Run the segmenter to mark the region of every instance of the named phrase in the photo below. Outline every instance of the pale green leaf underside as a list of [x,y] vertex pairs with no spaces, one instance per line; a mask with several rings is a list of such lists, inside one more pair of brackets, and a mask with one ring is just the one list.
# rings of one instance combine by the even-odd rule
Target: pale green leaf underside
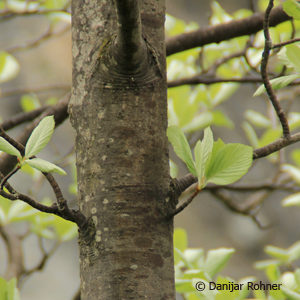
[[200,140],[196,143],[195,149],[194,147],[195,164],[198,180],[199,184],[201,181],[203,170],[203,163],[202,165],[203,157],[202,144]]
[[211,163],[208,168],[206,176],[207,182],[223,185],[230,184],[236,181],[246,174],[252,162],[253,151],[252,147],[240,144],[227,144],[222,147],[213,155],[211,159]]
[[[299,78],[299,74],[293,74],[289,75],[283,76],[270,80],[271,85],[275,90],[278,89],[285,87],[291,83],[293,81],[298,78]],[[253,96],[258,96],[264,93],[265,92],[265,88],[264,85],[261,85],[255,92]]]
[[286,207],[291,206],[300,206],[300,193],[296,193],[294,194],[293,194],[283,199],[282,204],[282,205]]
[[284,10],[289,16],[294,18],[295,19],[300,20],[300,6],[298,2],[297,4],[297,1],[292,0],[288,0],[283,3],[283,8]]
[[203,188],[205,184],[204,176],[205,174],[205,168],[210,159],[213,147],[214,142],[213,139],[213,135],[211,130],[209,127],[204,130],[204,136],[202,142],[199,140],[196,145],[194,151],[196,168],[198,180],[198,184],[200,188]]
[[291,44],[286,46],[286,55],[288,59],[291,63],[297,72],[300,72],[300,63],[299,59],[300,55],[300,48],[295,44]]
[[179,158],[183,160],[186,164],[189,170],[192,174],[196,176],[196,172],[194,163],[191,150],[186,138],[184,134],[179,127],[175,126],[170,126],[167,131],[167,135],[169,140],[172,145],[175,152]]
[[53,133],[55,124],[53,116],[47,116],[41,120],[39,124],[33,131],[26,145],[25,150],[25,155],[28,159],[29,158],[35,155],[41,151],[48,143],[50,140]]
[[35,158],[30,160],[25,160],[25,164],[26,163],[32,167],[39,170],[43,172],[49,173],[50,172],[55,172],[61,175],[66,175],[66,172],[62,169],[54,164],[39,158]]
[[21,158],[21,155],[19,151],[13,146],[2,137],[0,137],[0,151],[2,151],[11,155],[17,156],[17,157]]
[[208,251],[208,252],[205,264],[205,271],[209,273],[209,275],[213,277],[216,273],[217,273],[225,266],[227,262],[235,251],[234,249],[230,248],[218,248],[220,249],[216,249]]
[[214,142],[213,138],[213,134],[210,128],[211,127],[209,127],[204,130],[204,137],[202,143],[203,160],[202,162],[205,168],[205,165],[209,160],[213,147]]

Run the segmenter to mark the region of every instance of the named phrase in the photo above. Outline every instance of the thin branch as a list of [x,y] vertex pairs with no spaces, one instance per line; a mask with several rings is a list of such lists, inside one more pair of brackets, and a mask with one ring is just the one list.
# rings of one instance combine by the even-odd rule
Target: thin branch
[[32,198],[28,196],[21,193],[17,193],[11,194],[8,193],[3,190],[0,190],[0,195],[3,196],[3,197],[13,201],[18,200],[20,200],[28,204],[32,207],[42,212],[51,213],[58,215],[58,210],[56,206],[47,206],[40,203],[36,201]]
[[[51,106],[31,124],[25,128],[21,135],[16,139],[20,144],[25,145],[31,133],[36,126],[43,117],[50,115],[54,115],[55,122],[55,126],[60,125],[68,116],[68,111],[67,111],[70,94],[65,95],[58,103],[53,106]],[[0,170],[4,175],[10,172],[16,165],[17,161],[15,157],[4,153],[0,154]]]
[[44,106],[28,112],[23,112],[16,115],[7,120],[4,121],[0,126],[1,127],[6,131],[11,129],[26,122],[32,121],[33,120],[50,107],[48,106]]
[[5,244],[7,252],[8,258],[8,262],[5,273],[5,278],[8,279],[14,278],[19,278],[23,272],[24,270],[23,257],[23,253],[22,249],[21,240],[13,231],[6,227],[0,226],[0,235],[2,238]]
[[[226,23],[199,29],[195,31],[190,32],[178,35],[168,39],[166,44],[167,48],[167,55],[170,55],[193,48],[202,46],[213,43],[217,43],[234,38],[242,36],[254,34],[263,29],[264,13],[258,13],[246,18],[238,20],[234,20]],[[270,19],[269,26],[275,26],[287,20],[291,19],[283,10],[281,7],[277,7],[271,12]]]
[[263,147],[254,150],[253,155],[253,159],[257,159],[263,157],[264,157],[277,151],[287,146],[295,143],[299,141],[300,141],[300,132],[290,136],[290,138],[281,138]]
[[285,42],[277,43],[279,44],[274,44],[272,47],[272,49],[280,48],[287,45],[294,43],[300,42],[300,38],[294,38],[296,39],[292,39]]
[[18,165],[14,168],[16,169],[14,169],[4,177],[2,178],[0,186],[0,188],[2,191],[5,186],[9,178],[13,176],[15,174],[20,170],[20,166]]
[[62,29],[55,32],[52,31],[51,26],[49,26],[47,30],[41,35],[37,38],[33,40],[27,42],[21,45],[17,45],[6,49],[7,52],[14,53],[21,51],[28,50],[35,47],[39,46],[42,43],[50,39],[50,38],[59,36],[69,31],[70,29],[70,25],[66,25],[68,26],[64,26]]
[[[52,175],[53,174],[42,172],[45,177],[51,186],[53,190],[56,197],[58,208],[59,215],[62,216],[67,219],[75,222],[75,220],[74,216],[72,212],[68,207],[67,202],[64,198],[58,184]],[[26,152],[25,151],[25,147],[21,144],[10,137],[2,130],[1,129],[1,134],[5,139],[22,153]],[[18,165],[17,167],[4,177],[1,182],[0,187],[2,191],[4,189],[3,188],[9,178],[19,170],[20,168]],[[19,197],[22,196],[20,197],[26,198],[24,194],[19,194],[18,198]],[[30,198],[31,202],[36,201],[32,199],[31,199]],[[35,156],[32,157],[35,158]],[[56,214],[58,214],[57,211]]]
[[144,41],[142,37],[142,29],[140,13],[139,2],[138,0],[115,0],[117,16],[118,28],[118,32],[117,36],[116,43],[117,56],[122,58],[124,66],[129,70],[135,70],[146,56],[146,49]]
[[[237,192],[250,192],[264,190],[271,191],[278,190],[290,192],[300,192],[300,188],[298,186],[294,186],[285,184],[276,184],[273,182],[270,183],[269,182],[260,184],[252,185],[213,185],[209,184],[202,190],[204,191],[227,190]],[[197,177],[189,173],[179,179],[173,179],[173,185],[175,188],[175,192],[178,197],[185,191],[194,184],[197,183]]]
[[272,10],[274,4],[274,0],[270,0],[267,8],[265,12],[265,16],[263,24],[265,41],[263,55],[262,53],[261,70],[261,74],[266,91],[273,106],[276,112],[281,124],[283,132],[283,136],[286,138],[290,138],[290,132],[289,128],[288,121],[284,112],[282,109],[270,83],[267,68],[269,58],[272,47],[272,42],[269,31],[270,14]]
[[179,86],[184,85],[190,85],[205,84],[207,85],[219,83],[261,83],[264,81],[259,77],[252,77],[232,78],[206,78],[198,75],[190,77],[178,79],[168,82],[168,87],[170,88]]
[[258,211],[257,209],[256,211],[253,209],[249,210],[248,207],[244,208],[242,206],[237,204],[232,201],[231,197],[227,197],[225,194],[220,191],[216,190],[210,190],[211,194],[218,198],[218,199],[222,201],[223,204],[232,211],[236,213],[251,217],[252,219],[257,225],[260,229],[264,229],[268,228],[268,226],[262,225],[258,219],[257,215]]
[[170,218],[171,218],[178,214],[186,208],[193,200],[198,194],[201,191],[197,188],[196,188],[193,194],[181,205],[175,209],[169,217]]
[[43,270],[44,267],[48,261],[53,255],[61,243],[59,241],[55,243],[55,244],[49,252],[46,252],[42,244],[41,238],[39,238],[39,241],[40,249],[43,255],[39,263],[34,267],[28,270],[24,271],[22,275],[27,277],[32,274],[39,271]]
[[295,193],[296,192],[300,192],[300,188],[297,186],[293,186],[281,184],[275,185],[277,184],[271,183],[263,183],[265,184],[251,185],[227,185],[223,186],[217,185],[209,185],[205,187],[204,191],[218,190],[222,189],[231,191],[244,193],[245,192],[250,192],[263,190],[272,191],[278,190]]
[[70,91],[71,87],[68,85],[60,85],[56,84],[58,85],[42,86],[43,87],[24,88],[19,88],[6,91],[1,91],[0,95],[2,99],[3,98],[6,98],[20,95],[24,94],[39,93],[44,93],[61,90],[62,91]]
[[46,15],[50,13],[60,13],[63,11],[67,12],[66,10],[56,9],[39,9],[29,10],[17,11],[9,9],[2,9],[4,10],[0,10],[0,17],[9,17],[22,16],[41,15]]
[[81,292],[80,287],[74,296],[72,300],[81,300]]

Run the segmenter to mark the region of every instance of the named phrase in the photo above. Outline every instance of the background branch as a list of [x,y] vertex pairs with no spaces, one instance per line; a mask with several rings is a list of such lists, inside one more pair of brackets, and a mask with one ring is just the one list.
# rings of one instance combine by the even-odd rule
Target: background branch
[[[236,20],[221,24],[209,27],[186,33],[181,34],[168,39],[166,43],[167,49],[167,55],[170,55],[193,48],[202,46],[213,43],[217,43],[237,37],[254,34],[263,29],[264,13],[259,13],[251,16],[247,18]],[[281,23],[290,19],[290,17],[285,13],[281,7],[277,7],[271,12],[269,26],[275,26]]]
[[[38,118],[31,124],[26,127],[20,136],[16,139],[20,144],[25,145],[31,133],[43,117],[50,115],[54,115],[55,122],[55,126],[59,126],[63,121],[67,119],[68,115],[68,105],[70,97],[70,94],[68,94],[60,100],[56,105],[50,107]],[[0,171],[5,175],[11,171],[15,166],[17,162],[16,158],[14,156],[8,155],[5,153],[0,154]]]
[[267,8],[265,13],[264,24],[263,22],[265,42],[264,45],[264,50],[262,55],[261,68],[261,74],[266,91],[280,121],[282,128],[284,137],[289,139],[290,133],[288,121],[284,112],[280,105],[275,93],[274,92],[269,80],[268,72],[267,71],[267,67],[271,49],[272,49],[272,43],[269,31],[270,14],[274,5],[273,0],[270,0]]

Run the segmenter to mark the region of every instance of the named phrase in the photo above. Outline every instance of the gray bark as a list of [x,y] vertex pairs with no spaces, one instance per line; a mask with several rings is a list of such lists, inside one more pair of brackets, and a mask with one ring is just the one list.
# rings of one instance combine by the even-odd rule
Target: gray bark
[[[72,1],[73,85],[72,97],[69,109],[71,122],[76,132],[76,158],[77,166],[80,210],[90,221],[90,227],[79,235],[81,285],[81,300],[108,299],[175,299],[173,261],[173,220],[165,218],[173,208],[168,196],[169,190],[168,143],[166,138],[167,118],[164,31],[164,1],[156,1],[152,0],[140,1],[142,32],[142,42],[136,42],[140,47],[131,47],[132,55],[122,55],[118,41],[125,41],[117,35],[124,31],[118,29],[118,19],[114,1],[89,0],[91,1]],[[131,56],[134,60],[125,62]],[[132,63],[140,60],[139,64]]]

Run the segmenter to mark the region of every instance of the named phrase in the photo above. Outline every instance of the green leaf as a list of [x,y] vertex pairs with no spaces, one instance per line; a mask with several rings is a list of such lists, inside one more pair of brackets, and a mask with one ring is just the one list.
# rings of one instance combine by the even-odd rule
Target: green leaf
[[4,139],[5,138],[0,137],[0,151],[2,151],[11,155],[16,156],[19,158],[21,158],[22,157],[20,153],[17,149]]
[[209,159],[212,152],[214,142],[213,138],[213,134],[210,128],[211,127],[209,127],[204,130],[204,137],[202,141],[203,159],[203,165],[205,166],[206,163],[209,162]]
[[20,299],[18,291],[16,287],[16,283],[17,283],[15,278],[11,279],[11,280],[7,282],[7,300],[18,300]]
[[[293,81],[299,78],[299,74],[293,74],[289,75],[283,76],[270,80],[271,85],[275,91],[276,90],[277,90],[287,86],[288,85]],[[253,95],[254,96],[258,96],[264,93],[265,92],[265,88],[264,85],[260,85]]]
[[47,173],[51,172],[55,172],[61,175],[66,175],[66,172],[62,169],[54,164],[39,158],[35,158],[33,159],[28,159],[24,161],[26,163],[32,167],[41,171],[41,172],[45,172]]
[[176,164],[171,160],[169,160],[170,174],[170,175],[172,178],[176,178],[178,173],[178,168]]
[[[293,66],[294,67],[296,71],[300,73],[300,63],[299,59],[300,55],[300,49],[297,45],[293,44],[291,44],[286,46],[285,45],[286,50],[286,54],[287,58]],[[298,77],[299,79],[299,75],[298,73]]]
[[55,217],[55,221],[53,224],[54,227],[57,235],[60,241],[66,241],[71,240],[77,236],[78,229],[76,224],[72,222],[65,220],[59,217]]
[[18,63],[16,59],[11,55],[6,52],[2,51],[0,53],[0,83],[2,83],[10,80],[17,76],[18,73],[20,68]]
[[267,254],[274,258],[278,259],[283,262],[288,261],[289,257],[288,250],[273,246],[266,246],[264,250]]
[[212,112],[213,119],[212,124],[217,126],[230,128],[230,129],[234,128],[234,124],[229,117],[228,117],[221,111],[217,111],[219,110]]
[[183,126],[183,130],[186,132],[191,132],[195,131],[200,130],[212,124],[214,119],[213,114],[210,112],[202,112],[202,113],[198,115],[193,117],[190,122]]
[[260,113],[256,111],[249,109],[245,112],[245,118],[254,125],[258,127],[264,128],[272,126],[270,121],[267,117]]
[[294,162],[300,167],[300,149],[295,149],[294,152],[293,150],[291,155]]
[[206,183],[205,180],[205,176],[204,178],[206,166],[209,162],[211,155],[214,141],[213,140],[213,135],[211,130],[209,127],[204,130],[204,137],[202,141],[198,141],[196,145],[194,150],[195,160],[196,169],[198,180],[198,186],[201,190],[205,185]]
[[288,0],[284,2],[282,6],[283,6],[283,10],[287,13],[286,14],[295,19],[300,20],[300,6],[298,2],[294,0]]
[[25,148],[25,155],[28,159],[29,158],[37,154],[38,153],[47,145],[51,138],[53,133],[55,124],[53,116],[48,116],[44,118],[43,118],[38,125],[33,131],[30,137],[29,138]]
[[292,165],[288,164],[285,164],[281,166],[281,170],[288,173],[293,179],[295,181],[300,184],[300,168],[298,168]]
[[242,123],[242,127],[250,143],[254,148],[258,148],[259,146],[259,142],[258,138],[254,129],[249,123],[245,121],[245,122]]
[[236,181],[246,174],[248,170],[252,163],[253,150],[252,147],[240,144],[227,144],[218,151],[213,153],[209,167],[206,174],[207,182],[211,182],[216,184],[223,185],[232,183]]
[[300,241],[297,242],[291,246],[288,250],[289,258],[289,263],[291,263],[299,259],[300,255]]
[[187,241],[187,235],[185,230],[180,228],[176,228],[174,231],[174,248],[176,248],[183,252],[187,247],[188,242]]
[[234,249],[230,248],[218,248],[220,249],[209,250],[207,256],[205,263],[205,271],[212,277],[222,269],[223,269],[226,264],[232,255],[235,251]]
[[174,150],[178,157],[184,161],[188,168],[190,172],[196,176],[196,173],[195,166],[190,147],[184,134],[179,127],[175,126],[170,126],[167,131],[167,135],[169,140],[172,145]]
[[284,207],[295,206],[300,206],[300,193],[296,193],[291,195],[287,197],[286,197],[282,200],[282,204]]
[[195,164],[198,180],[198,186],[199,188],[203,187],[204,182],[202,182],[203,178],[203,174],[204,166],[202,162],[203,162],[203,149],[201,141],[199,140],[196,144],[195,149],[194,147]]
[[38,97],[36,95],[32,94],[26,94],[21,97],[21,105],[24,112],[32,111],[33,110],[39,107],[40,107],[40,103]]
[[61,21],[66,23],[71,24],[71,14],[67,12],[55,12],[47,14],[47,17],[53,22],[51,23],[56,23],[61,22]]

